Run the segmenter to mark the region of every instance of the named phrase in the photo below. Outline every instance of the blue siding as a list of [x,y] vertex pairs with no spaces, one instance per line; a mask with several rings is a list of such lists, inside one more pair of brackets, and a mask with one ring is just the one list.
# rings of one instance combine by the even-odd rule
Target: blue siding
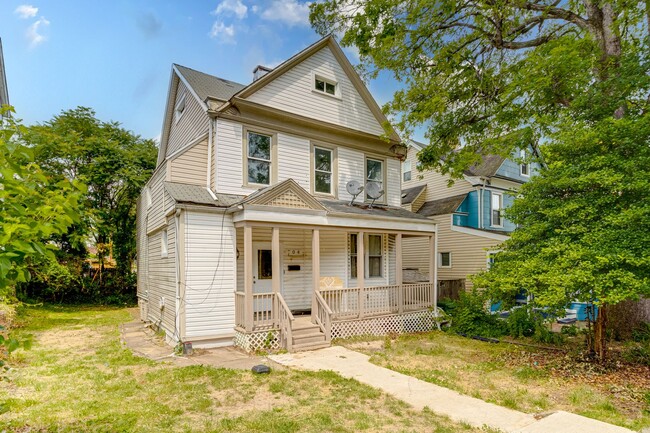
[[[519,152],[520,151],[516,151],[511,154],[510,158],[505,160],[497,171],[496,175],[507,178],[522,182],[527,182],[530,178],[530,176],[522,176],[520,173],[520,165],[517,161],[520,159]],[[530,175],[532,176],[538,173],[539,169],[539,164],[535,162],[530,164]],[[528,151],[530,155],[532,152],[532,148],[530,147]]]

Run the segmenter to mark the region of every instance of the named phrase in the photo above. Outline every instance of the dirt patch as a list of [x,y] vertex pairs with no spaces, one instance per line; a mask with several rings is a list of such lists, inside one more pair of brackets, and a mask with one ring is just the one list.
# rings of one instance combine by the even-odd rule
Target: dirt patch
[[106,339],[106,333],[102,331],[100,327],[95,329],[77,329],[51,330],[45,333],[41,333],[36,337],[36,341],[43,346],[48,347],[56,348],[60,350],[73,351],[80,354],[94,353],[95,349]]

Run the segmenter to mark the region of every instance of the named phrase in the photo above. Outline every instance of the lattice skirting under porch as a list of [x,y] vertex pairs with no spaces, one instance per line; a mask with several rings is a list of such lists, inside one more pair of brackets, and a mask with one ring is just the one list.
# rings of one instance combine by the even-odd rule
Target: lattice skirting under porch
[[234,345],[239,347],[248,352],[254,352],[259,350],[268,351],[275,351],[280,349],[279,330],[270,330],[247,333],[235,330]]
[[436,320],[433,311],[418,311],[420,312],[406,313],[403,314],[336,322],[332,322],[332,339],[363,335],[382,336],[392,333],[399,334],[417,332],[425,332],[437,329]]

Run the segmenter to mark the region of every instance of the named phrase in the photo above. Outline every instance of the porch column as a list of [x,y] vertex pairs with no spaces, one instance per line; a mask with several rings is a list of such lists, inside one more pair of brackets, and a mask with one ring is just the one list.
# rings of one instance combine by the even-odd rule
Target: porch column
[[437,305],[437,240],[437,236],[433,235],[429,237],[429,249],[430,253],[429,262],[429,281],[433,287],[432,304],[435,308]]
[[272,317],[275,326],[278,320],[278,310],[276,306],[278,305],[277,294],[279,293],[281,286],[282,272],[280,264],[281,264],[280,237],[280,231],[278,227],[272,227],[272,291],[274,295],[274,298],[272,302]]
[[365,262],[364,239],[364,232],[360,231],[357,235],[357,285],[359,289],[358,307],[359,311],[359,318],[362,318],[364,314],[364,309],[365,293],[364,289],[365,279]]
[[402,249],[402,234],[398,233],[395,237],[395,246],[396,268],[396,274],[395,276],[398,287],[398,311],[400,314],[403,313],[404,301],[403,276]]
[[320,288],[320,233],[319,229],[313,229],[312,232],[312,285],[314,293],[312,295],[312,299],[311,314],[312,322],[315,322],[316,313],[317,309],[317,304],[315,294]]
[[253,330],[253,262],[252,227],[245,224],[244,229],[244,281],[245,303],[244,309],[245,315],[245,329],[249,332]]

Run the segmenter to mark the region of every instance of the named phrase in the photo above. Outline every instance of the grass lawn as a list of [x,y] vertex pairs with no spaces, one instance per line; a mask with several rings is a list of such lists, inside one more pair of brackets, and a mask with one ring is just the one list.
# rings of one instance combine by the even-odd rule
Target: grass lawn
[[24,309],[18,318],[17,338],[33,335],[32,349],[13,352],[11,362],[15,367],[8,380],[0,382],[0,431],[33,432],[395,432],[476,432],[480,430],[454,423],[427,410],[415,411],[404,403],[372,388],[329,372],[318,373],[274,370],[270,375],[257,376],[250,372],[211,368],[206,366],[176,367],[168,363],[158,363],[135,356],[119,341],[118,325],[132,319],[126,309],[50,307]]
[[641,366],[619,365],[615,368],[600,368],[577,360],[575,354],[534,349],[502,343],[498,344],[482,342],[442,332],[433,332],[424,334],[372,340],[343,340],[339,344],[371,355],[371,362],[420,379],[507,407],[529,413],[542,413],[557,410],[564,410],[636,430],[650,426],[650,368]]

